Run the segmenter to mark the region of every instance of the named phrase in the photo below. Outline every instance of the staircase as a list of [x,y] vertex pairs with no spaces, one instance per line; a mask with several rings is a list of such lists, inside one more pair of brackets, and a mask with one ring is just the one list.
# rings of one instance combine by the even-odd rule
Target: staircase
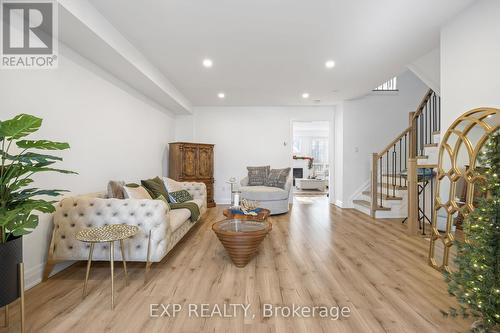
[[409,126],[405,129],[380,152],[372,154],[371,177],[370,183],[353,202],[354,208],[375,218],[409,218],[413,221],[419,222],[420,229],[425,231],[426,218],[431,216],[435,182],[433,177],[424,177],[437,168],[438,158],[438,144],[440,140],[440,98],[431,88],[423,98],[416,111],[409,113]]

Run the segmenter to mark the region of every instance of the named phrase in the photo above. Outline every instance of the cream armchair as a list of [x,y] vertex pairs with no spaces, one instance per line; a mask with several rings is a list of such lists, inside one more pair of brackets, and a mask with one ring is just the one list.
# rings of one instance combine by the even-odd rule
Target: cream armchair
[[[76,240],[76,235],[80,229],[111,224],[127,224],[139,226],[139,232],[125,242],[125,256],[127,261],[137,261],[146,262],[146,270],[148,270],[152,262],[159,262],[198,221],[190,222],[190,211],[186,209],[169,210],[168,205],[161,200],[131,199],[106,199],[103,193],[98,194],[64,198],[57,207],[53,217],[53,232],[49,250],[48,260],[44,273],[44,279],[47,279],[54,266],[57,262],[69,260],[88,260],[89,245]],[[202,216],[207,210],[206,186],[202,183],[186,182],[178,182],[164,177],[167,187],[185,189],[193,196],[193,200],[199,207]],[[93,261],[109,260],[109,244],[96,244],[93,253]],[[116,243],[115,255],[117,260],[121,260],[121,253]]]
[[284,189],[266,186],[248,186],[248,177],[244,177],[240,182],[241,197],[250,200],[259,202],[259,207],[269,209],[272,215],[285,213],[289,211],[289,197],[293,179],[291,173],[290,173],[285,184]]

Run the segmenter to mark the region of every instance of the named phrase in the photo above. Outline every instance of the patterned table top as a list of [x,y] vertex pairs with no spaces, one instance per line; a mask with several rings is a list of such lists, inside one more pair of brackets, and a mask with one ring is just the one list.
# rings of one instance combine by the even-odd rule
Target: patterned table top
[[97,243],[102,242],[107,242],[116,241],[128,238],[136,234],[139,230],[138,226],[134,226],[125,224],[113,224],[109,225],[84,229],[79,231],[76,236],[77,239],[83,242]]

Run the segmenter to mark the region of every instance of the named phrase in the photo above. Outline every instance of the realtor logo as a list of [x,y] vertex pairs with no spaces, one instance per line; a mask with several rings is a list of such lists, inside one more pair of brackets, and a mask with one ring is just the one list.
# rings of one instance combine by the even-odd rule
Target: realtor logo
[[1,65],[1,69],[10,69],[53,68],[57,67],[57,37],[56,12],[57,4],[51,0],[39,1],[1,0],[1,5],[2,31],[1,36],[2,40]]

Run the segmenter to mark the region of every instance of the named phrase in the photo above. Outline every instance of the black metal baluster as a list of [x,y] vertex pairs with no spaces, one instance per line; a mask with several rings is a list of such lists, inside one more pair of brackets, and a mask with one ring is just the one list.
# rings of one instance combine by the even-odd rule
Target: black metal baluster
[[441,129],[441,98],[442,97],[438,96],[438,129],[436,130],[440,131]]
[[396,162],[396,146],[395,143],[393,147],[392,160],[392,168],[391,172],[392,176],[393,194],[393,198],[395,196],[396,178],[395,170]]
[[427,102],[428,106],[428,111],[426,115],[427,119],[426,118],[426,122],[428,122],[428,139],[427,143],[429,144],[432,143],[432,138],[431,119],[431,115],[430,117],[431,111],[431,107],[432,103],[431,102],[431,98],[429,98]]
[[425,210],[426,205],[425,189],[427,184],[425,178],[425,170],[427,169],[423,169],[424,171],[424,173],[422,177],[424,178],[422,188],[422,200],[423,204],[422,213],[422,235],[425,235],[425,230],[426,208]]
[[[433,93],[433,132],[436,132],[437,128],[437,124],[436,107],[436,93]],[[433,139],[434,141],[434,138]]]
[[417,220],[419,225],[419,229],[421,229],[421,218],[420,214],[421,212],[420,205],[421,187],[421,186],[418,181],[418,173],[417,176]]
[[427,144],[427,125],[426,116],[425,116],[427,112],[427,101],[424,107],[424,110],[422,114],[423,123],[424,129],[423,134],[424,132],[424,145]]
[[431,95],[428,101],[429,107],[429,111],[427,115],[428,119],[428,134],[429,132],[428,142],[429,144],[432,143],[432,130],[431,126],[432,126],[431,120],[432,104],[432,95]]
[[[409,155],[412,150],[414,151],[416,155],[418,155],[417,144],[419,139],[418,134],[418,124],[416,121],[418,120],[415,120],[415,124],[414,128],[412,123],[412,130],[411,135],[413,135],[413,131],[415,132],[414,135],[414,141],[410,141],[410,138],[408,138],[409,143],[408,148],[409,146]],[[414,146],[410,147],[410,145],[411,144]]]
[[[407,152],[407,135],[409,134],[405,134],[404,139],[404,154],[405,158],[404,159],[404,168],[407,175],[407,161],[408,157]],[[407,180],[405,177],[405,186],[407,186]]]
[[401,188],[402,184],[402,180],[401,178],[402,170],[402,138],[400,138],[399,141],[399,185]]
[[380,203],[379,207],[382,207],[383,201],[383,175],[382,170],[383,160],[382,162],[383,157],[383,156],[379,158],[379,165],[380,183]]
[[388,198],[389,196],[390,183],[389,178],[389,151],[387,151],[386,154],[386,187],[387,189],[386,194]]
[[425,133],[424,129],[423,118],[422,113],[420,116],[419,114],[420,124],[420,155],[423,155],[424,147],[424,143]]

